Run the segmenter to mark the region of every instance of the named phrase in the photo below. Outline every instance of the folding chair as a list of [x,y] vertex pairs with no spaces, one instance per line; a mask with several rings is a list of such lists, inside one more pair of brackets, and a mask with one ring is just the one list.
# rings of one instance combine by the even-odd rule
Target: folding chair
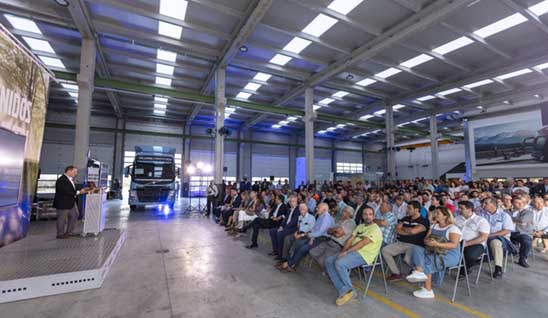
[[514,268],[514,255],[507,250],[504,253],[504,260],[503,273],[506,273],[507,269],[508,261],[509,255],[511,259],[511,269],[513,272]]
[[478,285],[479,280],[481,272],[482,272],[483,265],[485,258],[486,257],[487,257],[490,275],[491,280],[494,280],[493,276],[493,272],[491,264],[491,259],[488,246],[487,248],[486,246],[485,249],[483,253],[480,258],[480,263],[477,276],[476,278],[475,285]]
[[[468,274],[466,266],[466,262],[464,256],[464,248],[462,243],[459,248],[461,249],[458,265],[446,268],[446,273],[447,271],[451,272],[453,270],[457,270],[457,273],[453,290],[452,299],[451,297],[451,302],[455,302],[456,293],[460,276],[460,272],[462,268],[464,271],[467,287],[469,297],[470,295],[471,297],[471,292]],[[441,284],[442,282],[443,284],[443,278],[442,280]]]
[[[363,296],[364,301],[366,299],[367,295],[374,272],[376,267],[379,266],[381,267],[381,271],[386,294],[388,294],[388,290],[386,278],[384,274],[385,270],[384,269],[384,263],[380,253],[374,258],[373,264],[369,265],[363,265],[358,268],[358,275],[361,282],[362,280],[364,284],[366,284]],[[363,281],[362,278],[362,270],[363,272]],[[369,272],[369,276],[368,278],[367,272]]]

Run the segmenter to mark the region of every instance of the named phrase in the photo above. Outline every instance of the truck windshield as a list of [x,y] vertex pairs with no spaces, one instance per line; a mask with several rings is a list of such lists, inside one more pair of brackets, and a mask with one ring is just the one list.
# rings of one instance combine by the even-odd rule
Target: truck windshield
[[144,180],[142,179],[151,180],[155,179],[168,180],[173,180],[175,176],[175,169],[172,158],[150,157],[137,157],[135,161],[134,168],[134,178]]

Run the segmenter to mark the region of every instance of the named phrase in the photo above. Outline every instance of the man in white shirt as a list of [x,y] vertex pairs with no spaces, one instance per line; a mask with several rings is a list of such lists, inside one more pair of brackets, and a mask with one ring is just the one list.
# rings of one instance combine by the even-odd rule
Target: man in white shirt
[[[537,197],[533,198],[531,207],[524,209],[513,219],[516,226],[516,232],[513,232],[511,236],[512,241],[520,244],[520,256],[518,264],[523,267],[528,268],[527,258],[531,250],[533,237],[541,238],[545,237],[548,232],[548,208],[545,207],[543,197]],[[517,200],[524,200],[524,198],[514,199]]]
[[395,199],[395,203],[393,206],[392,214],[393,213],[397,220],[399,220],[407,216],[407,204],[402,196],[397,196]]
[[490,233],[490,226],[488,222],[485,218],[481,217],[474,213],[474,204],[469,201],[459,201],[459,210],[460,214],[455,218],[455,225],[459,227],[463,234],[462,238],[464,243],[464,256],[468,273],[470,273],[470,269],[474,266],[478,264],[479,259],[485,250],[485,245]]
[[526,185],[525,187],[523,180],[517,180],[517,184],[516,186],[512,188],[512,193],[514,193],[518,191],[524,192],[525,194],[529,194],[530,190]]
[[[207,188],[207,196],[206,207],[207,205],[205,216],[209,217],[211,210],[216,208],[217,204],[217,197],[219,192],[217,186],[214,182],[214,180],[211,180],[210,183]],[[235,183],[238,184],[240,183]]]

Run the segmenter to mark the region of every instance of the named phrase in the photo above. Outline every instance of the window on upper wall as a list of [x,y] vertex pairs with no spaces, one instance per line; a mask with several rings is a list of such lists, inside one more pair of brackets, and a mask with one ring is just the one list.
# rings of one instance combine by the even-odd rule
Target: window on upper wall
[[359,163],[351,163],[337,162],[336,167],[336,171],[337,173],[346,174],[362,174],[363,172],[363,164]]

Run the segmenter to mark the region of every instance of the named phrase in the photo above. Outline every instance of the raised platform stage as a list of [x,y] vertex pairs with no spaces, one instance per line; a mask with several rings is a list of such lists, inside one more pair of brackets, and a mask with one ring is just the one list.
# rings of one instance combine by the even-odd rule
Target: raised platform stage
[[57,239],[51,234],[31,234],[26,238],[0,249],[0,303],[98,288],[101,286],[125,239],[125,232],[115,229],[109,229],[104,231],[96,237],[82,237],[78,236],[61,240]]

